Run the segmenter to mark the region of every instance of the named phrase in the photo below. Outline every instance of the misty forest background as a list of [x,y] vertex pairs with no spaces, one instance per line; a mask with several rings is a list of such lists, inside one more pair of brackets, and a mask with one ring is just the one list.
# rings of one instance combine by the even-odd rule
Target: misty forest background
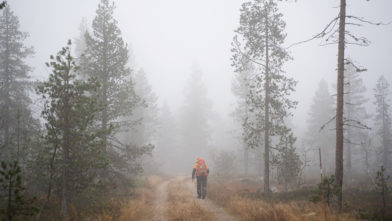
[[[68,34],[66,41],[51,54],[45,55],[45,63],[35,67],[32,59],[36,54],[34,46],[27,43],[30,36],[20,19],[24,14],[13,11],[13,0],[2,3],[0,14],[0,158],[1,216],[8,220],[32,217],[43,220],[55,217],[65,220],[76,214],[82,217],[102,211],[112,199],[135,197],[135,189],[142,185],[145,177],[154,174],[162,176],[190,174],[193,164],[197,157],[204,157],[211,170],[211,177],[221,182],[237,179],[254,179],[261,184],[258,191],[266,195],[297,190],[304,187],[325,188],[336,196],[336,208],[342,208],[345,187],[381,191],[382,196],[388,196],[391,182],[387,176],[392,174],[392,108],[391,69],[375,72],[368,68],[366,63],[359,62],[350,48],[368,46],[372,44],[360,31],[370,26],[374,32],[385,29],[391,38],[391,27],[387,21],[376,21],[356,15],[342,13],[346,3],[334,9],[336,16],[319,28],[319,32],[294,42],[287,42],[286,20],[279,8],[299,2],[258,0],[241,3],[234,30],[227,45],[230,54],[225,58],[231,66],[225,75],[232,94],[220,94],[217,99],[231,97],[223,113],[216,108],[208,86],[211,79],[203,72],[208,68],[197,62],[186,64],[187,70],[175,103],[166,101],[154,88],[149,73],[136,64],[137,57],[119,25],[122,21],[116,18],[116,3],[109,0],[101,0],[95,6],[94,17],[81,18],[77,35]],[[333,77],[324,79],[318,75],[317,80],[307,82],[306,76],[296,80],[296,73],[286,73],[287,64],[296,63],[296,58],[290,51],[307,47],[315,41],[329,50],[334,50],[334,68],[317,70]],[[299,87],[311,99],[303,104],[296,92]],[[309,53],[307,63],[325,63],[311,59],[313,54]],[[296,107],[300,107],[301,118],[296,118]],[[380,59],[375,62],[390,62],[390,56],[385,60]],[[373,80],[363,80],[371,74]],[[36,74],[37,70],[45,72]]]

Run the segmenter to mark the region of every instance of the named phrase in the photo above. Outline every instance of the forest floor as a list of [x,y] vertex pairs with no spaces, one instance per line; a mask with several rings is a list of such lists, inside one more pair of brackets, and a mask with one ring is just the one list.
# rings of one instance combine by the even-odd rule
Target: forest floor
[[[366,210],[360,209],[374,207],[376,203],[371,204],[374,200],[368,197],[364,193],[352,192],[352,190],[346,191],[347,204],[344,210],[339,212],[335,209],[328,206],[324,203],[313,203],[308,200],[313,193],[312,189],[304,189],[293,191],[286,193],[273,193],[270,197],[266,197],[259,191],[262,186],[262,182],[249,179],[228,180],[221,181],[216,179],[209,179],[208,184],[207,199],[203,200],[196,197],[196,191],[195,182],[192,183],[190,176],[177,176],[169,178],[164,178],[156,176],[150,176],[143,186],[138,188],[136,193],[137,197],[132,198],[129,202],[122,204],[116,215],[107,214],[94,218],[94,220],[104,221],[147,220],[161,221],[182,220],[242,220],[246,221],[255,220],[320,220],[376,220],[376,217],[366,217],[367,215],[371,216],[371,213],[366,214]],[[358,203],[358,196],[365,204]]]

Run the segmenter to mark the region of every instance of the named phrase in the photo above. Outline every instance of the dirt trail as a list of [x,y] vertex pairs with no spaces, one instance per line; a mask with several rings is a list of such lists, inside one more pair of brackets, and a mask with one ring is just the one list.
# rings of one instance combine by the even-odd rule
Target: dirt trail
[[167,221],[166,215],[167,205],[167,194],[168,196],[167,188],[169,181],[165,181],[159,185],[155,191],[155,204],[154,202],[155,210],[155,215],[152,220],[157,221]]
[[[226,212],[223,208],[218,206],[211,201],[207,199],[198,199],[197,200],[200,204],[203,207],[207,210],[214,214],[218,219],[218,220],[225,221],[234,221],[239,220],[234,217]],[[192,192],[192,196],[197,197],[196,189],[195,185],[196,184],[191,182],[190,178],[184,179],[184,181],[186,184],[190,192],[191,191]],[[208,199],[208,189],[207,191],[207,197]]]
[[168,220],[167,216],[166,211],[168,207],[168,184],[171,182],[180,181],[189,191],[195,199],[195,202],[199,203],[201,207],[210,212],[216,217],[220,220],[225,221],[233,221],[238,220],[229,214],[222,208],[214,204],[214,203],[207,199],[204,200],[196,198],[195,184],[191,182],[190,177],[176,177],[169,180],[165,181],[158,185],[155,191],[155,198],[154,207],[155,211],[154,216],[152,220],[157,221],[166,221]]

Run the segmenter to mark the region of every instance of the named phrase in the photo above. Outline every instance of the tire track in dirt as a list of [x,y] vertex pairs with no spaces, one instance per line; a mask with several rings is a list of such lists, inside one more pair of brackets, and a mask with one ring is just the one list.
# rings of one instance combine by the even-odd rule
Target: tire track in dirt
[[159,185],[155,191],[155,201],[154,205],[155,209],[155,214],[152,220],[155,221],[166,221],[168,220],[166,214],[167,207],[168,203],[167,202],[168,194],[167,187],[170,180],[166,181],[165,181]]
[[[215,215],[218,219],[218,220],[225,221],[234,221],[238,220],[238,219],[226,212],[223,208],[218,206],[211,201],[207,199],[197,199],[197,201],[201,206]],[[185,180],[190,178],[183,178],[183,182],[185,182],[190,192],[191,190],[193,196],[195,197],[196,200],[197,196],[195,184],[190,181],[191,180],[187,181]],[[207,190],[207,197],[208,195],[208,188]]]

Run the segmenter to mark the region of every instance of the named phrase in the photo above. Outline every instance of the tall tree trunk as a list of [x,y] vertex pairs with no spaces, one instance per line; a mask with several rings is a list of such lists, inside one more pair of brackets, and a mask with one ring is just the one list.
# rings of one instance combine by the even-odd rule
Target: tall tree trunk
[[[107,89],[107,82],[105,81],[103,82],[102,93],[103,105],[104,105],[102,113],[102,129],[105,131],[108,129],[108,114]],[[103,137],[104,147],[104,151],[106,154],[107,148],[107,134],[108,133],[104,132]]]
[[12,220],[13,216],[12,196],[13,190],[12,192],[13,188],[13,177],[11,176],[9,180],[8,193],[8,201],[7,212],[8,220]]
[[54,150],[51,158],[49,172],[49,178],[48,185],[47,194],[46,198],[37,215],[36,220],[39,221],[41,218],[41,216],[46,207],[46,206],[50,199],[52,190],[52,182],[54,174],[54,162],[57,151],[58,146],[57,143],[54,146]]
[[269,194],[270,190],[269,181],[269,163],[270,165],[269,158],[269,133],[270,129],[269,116],[269,103],[270,89],[269,62],[269,45],[268,47],[269,40],[268,31],[269,33],[268,26],[268,17],[267,14],[265,18],[266,26],[265,34],[266,42],[266,49],[265,74],[265,110],[264,139],[264,144],[265,148],[264,153],[264,161],[265,165],[264,170],[264,194]]
[[[10,47],[9,43],[10,39],[9,33],[10,34],[9,26],[8,24],[6,27],[6,49],[4,54],[5,58],[5,70],[4,74],[5,76],[5,80],[4,84],[5,90],[4,97],[5,95],[5,105],[4,103],[5,108],[4,113],[2,113],[3,120],[4,136],[4,143],[2,149],[4,150],[5,154],[5,159],[9,159],[10,158],[9,141],[10,136],[9,133],[10,121],[9,123],[10,117],[9,108],[11,104],[10,93],[10,83],[11,79],[10,66],[9,68],[10,62],[9,60],[10,56]],[[4,23],[9,24],[9,16],[6,16],[6,21]]]
[[[17,160],[20,164],[21,163],[20,160],[20,154],[21,156],[20,147],[20,121],[21,115],[20,110],[18,107],[17,114]],[[22,163],[21,165],[23,165]]]
[[348,174],[349,176],[350,174],[350,172],[352,168],[352,162],[351,158],[352,152],[351,150],[352,146],[350,142],[351,142],[350,137],[351,139],[351,133],[350,129],[346,129],[348,130],[347,137],[348,142],[347,145],[347,159],[346,157],[347,163],[346,162],[347,169],[346,167]]
[[[351,150],[352,144],[351,146],[352,136],[352,128],[348,127],[346,128],[347,134],[347,139],[346,137],[347,143],[347,156],[346,161],[347,159],[346,166],[346,172],[350,173],[352,166],[352,162],[351,157],[352,155]],[[348,77],[347,85],[348,87],[346,92],[347,96],[347,101],[344,103],[348,104],[346,110],[347,115],[347,119],[352,119],[353,107],[353,103],[351,99],[352,93],[351,82],[352,84],[353,78],[354,77]]]
[[337,99],[336,122],[336,164],[335,168],[336,184],[340,190],[338,193],[338,206],[340,210],[342,207],[342,197],[343,175],[343,141],[344,137],[343,132],[343,113],[344,81],[344,62],[345,40],[345,28],[346,6],[346,0],[341,0],[340,3],[339,35],[338,52],[338,59],[337,94]]
[[248,175],[249,159],[249,149],[246,144],[245,146],[244,144],[244,172],[246,176]]
[[387,121],[386,116],[387,118],[385,111],[386,113],[386,108],[387,108],[385,104],[385,100],[384,98],[389,95],[387,95],[383,89],[382,96],[382,138],[383,152],[382,163],[384,167],[384,168],[388,169],[388,164],[387,166],[388,160],[388,147],[387,136],[386,129],[387,131],[386,123]]
[[[63,160],[64,166],[63,164],[62,189],[62,195],[61,214],[62,220],[68,220],[68,185],[69,168],[70,166],[69,158],[70,138],[71,140],[70,133],[70,129],[71,131],[69,119],[71,113],[70,112],[71,110],[69,105],[70,105],[69,97],[67,95],[69,94],[68,90],[64,93],[66,94],[65,98],[64,107],[64,118],[63,137],[62,141],[63,155]],[[66,79],[65,85],[67,89],[69,84],[69,79]],[[70,65],[72,64],[68,63],[68,67],[72,66]],[[66,70],[68,75],[70,70]]]

